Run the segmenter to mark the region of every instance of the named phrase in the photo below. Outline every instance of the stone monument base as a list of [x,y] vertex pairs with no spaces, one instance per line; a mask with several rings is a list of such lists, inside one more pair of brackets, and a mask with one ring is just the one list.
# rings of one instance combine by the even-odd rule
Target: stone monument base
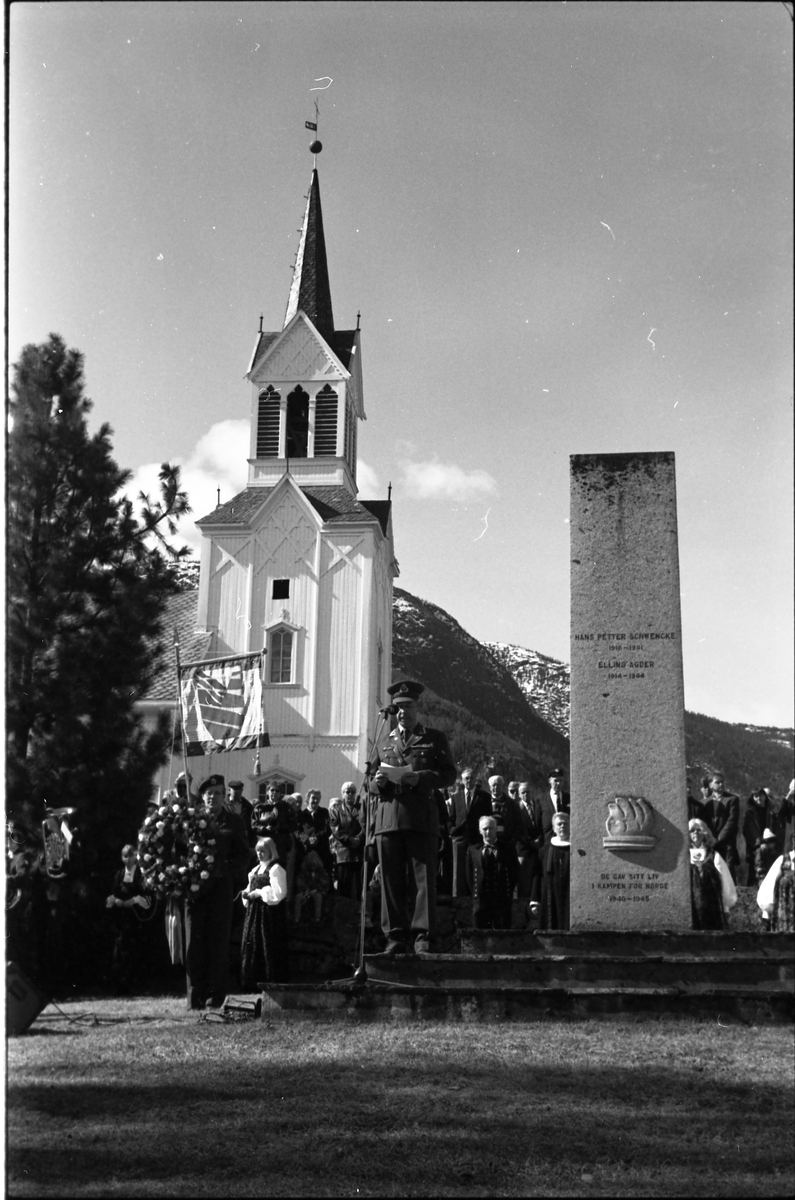
[[681,1016],[763,1023],[792,1021],[795,1014],[795,936],[791,933],[711,932],[652,932],[486,931],[470,929],[462,932],[462,953],[395,956],[365,955],[366,982],[358,986],[347,983],[272,985],[263,989],[262,1020],[376,1020],[527,1021],[560,1014],[572,1017]]

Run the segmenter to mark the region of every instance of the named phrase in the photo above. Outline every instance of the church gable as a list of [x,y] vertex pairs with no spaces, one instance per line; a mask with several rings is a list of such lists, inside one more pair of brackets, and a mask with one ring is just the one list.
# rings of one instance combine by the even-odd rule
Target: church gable
[[258,547],[256,569],[257,574],[268,567],[271,572],[276,568],[291,574],[300,569],[306,569],[314,575],[314,556],[319,520],[300,492],[294,491],[292,487],[285,486],[276,490],[278,494],[273,494],[273,502],[264,506],[260,513],[253,534]]
[[258,386],[277,381],[305,381],[327,379],[347,379],[349,375],[302,313],[298,313],[291,324],[262,356],[251,376],[251,382]]

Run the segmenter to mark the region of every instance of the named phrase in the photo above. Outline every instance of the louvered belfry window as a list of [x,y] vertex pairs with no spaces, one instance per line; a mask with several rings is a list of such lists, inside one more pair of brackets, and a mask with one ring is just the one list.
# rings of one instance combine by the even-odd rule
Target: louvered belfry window
[[286,454],[288,458],[307,458],[308,451],[309,395],[299,385],[287,396],[286,439]]
[[337,450],[337,428],[338,398],[337,393],[327,384],[316,396],[315,420],[314,457],[335,457]]
[[256,454],[257,458],[278,457],[279,447],[280,401],[280,393],[270,386],[259,394]]

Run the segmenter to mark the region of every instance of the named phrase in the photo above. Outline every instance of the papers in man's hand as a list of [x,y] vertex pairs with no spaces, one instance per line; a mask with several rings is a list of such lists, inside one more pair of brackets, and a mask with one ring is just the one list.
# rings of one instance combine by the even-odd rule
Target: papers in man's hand
[[393,766],[383,763],[381,763],[378,770],[387,777],[389,781],[395,784],[400,783],[405,775],[413,773],[411,765]]

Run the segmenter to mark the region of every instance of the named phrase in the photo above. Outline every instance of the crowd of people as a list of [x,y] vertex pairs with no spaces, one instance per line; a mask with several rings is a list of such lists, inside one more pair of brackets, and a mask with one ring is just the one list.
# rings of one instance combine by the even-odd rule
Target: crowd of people
[[[405,679],[389,688],[395,728],[377,739],[361,788],[348,780],[325,809],[318,789],[285,795],[276,783],[269,784],[264,797],[254,803],[245,798],[243,781],[209,775],[194,794],[190,777],[183,772],[160,808],[153,804],[148,821],[172,807],[205,813],[214,835],[202,882],[178,904],[170,898],[167,909],[172,960],[184,962],[190,1008],[221,1006],[230,981],[246,990],[288,979],[288,929],[301,921],[320,923],[330,895],[356,901],[366,894],[368,927],[380,920],[385,954],[423,953],[435,948],[437,896],[471,897],[473,926],[488,929],[510,929],[517,899],[540,929],[569,929],[570,801],[561,767],[552,769],[540,795],[528,782],[491,775],[483,784],[471,766],[457,771],[445,733],[423,726],[418,713],[423,685]],[[741,864],[737,846],[741,811],[739,798],[726,790],[722,774],[702,780],[700,800],[688,795],[693,928],[722,929],[736,900]],[[795,785],[779,804],[761,787],[748,800],[742,825],[747,884],[760,887],[759,902],[770,928],[792,928],[792,831]],[[118,955],[125,964],[132,958],[134,922],[151,904],[145,863],[139,863],[135,846],[126,846],[108,905],[119,924]]]

